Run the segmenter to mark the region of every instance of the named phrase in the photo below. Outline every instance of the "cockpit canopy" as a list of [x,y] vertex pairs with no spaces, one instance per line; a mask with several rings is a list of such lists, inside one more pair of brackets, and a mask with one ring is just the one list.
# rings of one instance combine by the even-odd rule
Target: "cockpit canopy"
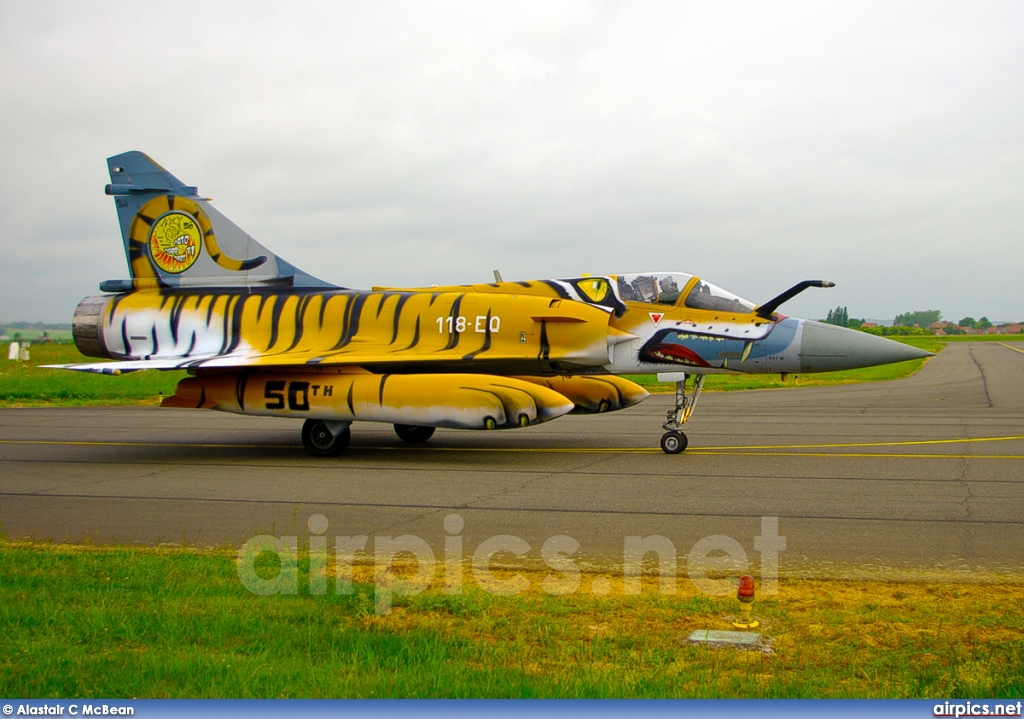
[[685,296],[683,303],[687,308],[738,313],[750,313],[756,308],[754,304],[701,279],[685,273],[654,272],[616,275],[617,290],[623,300],[666,305],[678,305],[681,293]]

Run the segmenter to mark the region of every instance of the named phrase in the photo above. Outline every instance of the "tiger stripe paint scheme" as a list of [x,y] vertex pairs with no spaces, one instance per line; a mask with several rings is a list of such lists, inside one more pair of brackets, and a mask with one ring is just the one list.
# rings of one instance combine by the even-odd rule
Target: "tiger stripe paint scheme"
[[[775,307],[806,287],[830,284],[806,281],[767,303],[765,310],[689,274],[660,272],[440,287],[345,289],[305,273],[258,243],[187,186],[141,152],[130,152],[107,159],[111,180],[105,192],[114,197],[131,278],[100,283],[107,295],[85,298],[74,313],[74,338],[82,354],[116,361],[65,365],[64,369],[114,374],[145,369],[187,369],[190,374],[163,406],[215,409],[246,414],[307,418],[302,440],[313,454],[334,454],[347,444],[351,421],[392,422],[403,440],[424,441],[435,427],[495,429],[531,426],[570,413],[596,413],[625,409],[648,397],[646,391],[620,374],[671,372],[675,377],[716,372],[799,372],[840,365],[863,366],[912,358],[901,345],[846,330],[840,337],[810,322],[775,314]],[[677,391],[677,406],[664,425],[675,437],[673,453],[686,443],[678,428],[689,416],[702,382],[688,399]]]
[[103,344],[99,355],[125,360],[176,359],[175,367],[225,366],[227,360],[240,366],[281,366],[330,364],[453,367],[469,362],[482,366],[509,366],[521,372],[547,372],[604,365],[609,360],[608,329],[610,313],[601,308],[552,298],[467,292],[320,292],[281,294],[234,291],[212,292],[136,292],[111,296],[95,311],[96,330]]
[[283,373],[258,371],[189,378],[181,381],[174,396],[164,406],[215,409],[243,414],[295,417],[351,421],[356,420],[463,429],[494,429],[524,427],[557,418],[573,410],[574,404],[561,394],[533,383],[511,378],[471,374],[439,374],[433,375],[352,373],[326,370]]

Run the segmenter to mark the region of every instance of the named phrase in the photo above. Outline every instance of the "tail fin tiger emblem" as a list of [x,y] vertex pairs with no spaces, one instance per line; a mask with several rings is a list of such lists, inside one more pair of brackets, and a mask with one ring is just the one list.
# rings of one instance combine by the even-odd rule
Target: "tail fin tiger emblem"
[[111,181],[105,193],[114,197],[131,278],[127,280],[107,280],[100,284],[105,292],[123,292],[145,288],[216,287],[338,289],[333,285],[300,270],[258,242],[199,195],[197,188],[183,183],[143,153],[134,151],[107,158]]
[[159,269],[169,273],[179,274],[189,269],[197,260],[204,244],[210,257],[221,267],[232,272],[252,270],[264,264],[268,258],[262,255],[249,260],[235,260],[221,251],[210,219],[194,201],[170,194],[152,199],[141,208],[134,218],[129,235],[129,253],[133,276],[137,278],[156,278],[157,274],[149,263],[150,259]]
[[186,270],[194,264],[202,247],[202,235],[194,218],[183,213],[173,212],[164,215],[153,224],[150,234],[149,248],[151,257],[161,269],[176,274]]

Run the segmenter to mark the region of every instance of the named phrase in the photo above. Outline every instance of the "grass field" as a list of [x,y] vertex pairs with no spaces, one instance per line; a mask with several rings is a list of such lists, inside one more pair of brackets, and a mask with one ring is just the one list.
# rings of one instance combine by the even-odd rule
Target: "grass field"
[[15,333],[19,334],[23,341],[35,342],[43,337],[44,332],[51,341],[60,342],[72,342],[73,333],[71,329],[49,330],[19,329],[20,330],[9,329],[8,334],[13,337]]
[[901,338],[906,340],[913,339],[936,340],[941,343],[958,342],[1017,342],[1024,341],[1024,334],[1009,335],[1007,334],[988,334],[984,335],[952,335],[932,337],[928,336],[913,338]]
[[131,405],[159,403],[159,394],[172,395],[178,380],[186,375],[181,371],[164,372],[148,371],[131,373],[119,376],[112,376],[39,368],[46,364],[64,364],[98,361],[80,354],[73,344],[32,344],[29,362],[7,361],[7,345],[0,346],[0,406],[75,405]]
[[[297,596],[255,596],[241,586],[231,551],[78,547],[0,543],[0,618],[4,650],[0,654],[0,696],[45,697],[605,697],[843,697],[1020,697],[1024,692],[1024,619],[1020,610],[1024,587],[906,583],[781,581],[779,593],[754,604],[772,653],[691,645],[684,640],[694,629],[726,629],[739,604],[734,599],[703,597],[682,580],[679,594],[661,596],[652,577],[639,596],[623,596],[621,582],[613,579],[608,597],[582,593],[560,598],[533,589],[517,596],[498,596],[467,582],[461,595],[449,595],[434,587],[411,597],[396,597],[390,615],[375,614],[371,568],[357,565],[353,594],[337,595],[310,596],[302,564]],[[594,577],[583,575],[584,588]]]

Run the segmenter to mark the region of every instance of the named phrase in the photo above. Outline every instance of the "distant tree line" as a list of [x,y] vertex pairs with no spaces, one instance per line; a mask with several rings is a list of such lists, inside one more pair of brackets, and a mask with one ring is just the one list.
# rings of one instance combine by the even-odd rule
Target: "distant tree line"
[[840,306],[832,310],[828,311],[825,323],[843,327],[847,327],[849,322],[848,309],[846,306]]
[[839,306],[833,310],[829,310],[826,317],[823,321],[828,324],[832,324],[838,326],[859,329],[865,321],[864,319],[850,318],[847,306]]
[[[828,311],[824,323],[861,330],[872,334],[884,336],[900,336],[932,334],[931,325],[942,322],[942,313],[938,310],[921,310],[899,314],[895,318],[892,327],[863,327],[866,321],[862,319],[850,318],[848,308],[844,306],[840,306]],[[945,323],[942,329],[945,334],[966,334],[970,329],[983,330],[993,327],[993,323],[985,316],[977,320],[969,316],[956,323]]]
[[917,326],[923,328],[928,328],[931,324],[942,321],[942,313],[937,310],[924,310],[922,311],[915,311],[897,315],[894,320],[893,325],[910,327]]
[[[937,310],[927,310],[904,313],[897,315],[894,321],[894,326],[899,326],[929,328],[932,324],[942,322],[942,314]],[[990,328],[994,325],[985,315],[978,320],[968,315],[955,323],[949,323],[943,329],[948,334],[963,334],[965,329],[978,329],[982,330]]]
[[901,336],[928,335],[932,334],[928,329],[914,326],[896,325],[892,326],[881,326],[869,328],[863,328],[862,331],[872,334],[882,336]]
[[960,320],[957,324],[961,327],[970,327],[978,329],[986,329],[993,326],[990,320],[984,316],[977,321],[972,317],[968,316]]
[[54,323],[32,322],[21,321],[13,322],[4,322],[0,321],[0,326],[8,331],[13,330],[71,330],[73,326],[69,323]]

